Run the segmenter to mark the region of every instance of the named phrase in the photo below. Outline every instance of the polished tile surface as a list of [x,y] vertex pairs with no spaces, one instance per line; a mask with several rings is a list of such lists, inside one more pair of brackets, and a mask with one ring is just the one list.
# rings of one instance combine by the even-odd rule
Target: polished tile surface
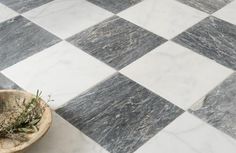
[[2,3],[10,8],[11,8],[16,11],[20,13],[22,13],[30,10],[34,8],[38,7],[51,1],[54,1],[52,0],[0,0],[0,3]]
[[17,17],[10,19],[5,22],[0,23],[0,70],[2,70],[7,67],[12,65],[42,50],[51,46],[60,41],[60,39],[31,22],[21,16],[17,16]]
[[213,13],[218,10],[225,6],[225,5],[229,3],[234,0],[178,0],[178,1],[195,8],[210,14]]
[[66,40],[74,45],[80,48],[84,51],[97,58],[116,69],[120,69],[124,67],[142,56],[151,50],[155,48],[165,42],[166,40],[158,36],[135,25],[121,18],[114,16],[72,37]]
[[226,133],[231,136],[235,138],[236,138],[236,86],[236,73],[234,73],[226,80],[220,85],[211,92],[208,94],[201,100],[192,107],[189,111],[200,118]]
[[80,50],[66,42],[62,42],[45,50],[2,71],[7,77],[13,80],[24,89],[33,93],[38,89],[44,92],[44,97],[46,100],[48,95],[51,95],[55,101],[49,103],[52,108],[56,108],[62,105],[74,97],[78,94],[86,90],[95,84],[101,81],[116,71]]
[[235,107],[236,83],[236,0],[0,0],[0,89],[22,89],[35,94],[37,89],[42,90],[43,94],[42,98],[47,101],[49,94],[53,100],[48,104],[55,110],[52,127],[44,138],[31,147],[26,153],[236,153],[236,111]]
[[144,0],[144,1],[124,11],[119,14],[118,15],[129,21],[130,21],[163,37],[167,39],[170,39],[177,35],[198,22],[207,16],[208,15],[204,13],[180,3],[174,0]]
[[71,36],[107,18],[113,15],[107,11],[100,8],[91,3],[84,0],[55,0],[50,3],[44,5],[40,7],[28,12],[22,15],[29,19],[53,33],[61,38],[66,38]]
[[18,13],[16,13],[16,12],[1,4],[0,5],[0,13],[1,11],[0,16],[0,22],[2,22],[14,17],[18,15]]
[[126,9],[142,1],[143,0],[88,0],[88,1],[97,5],[114,13],[117,13]]
[[164,99],[156,95],[124,76],[117,74],[106,81],[102,83],[83,94],[70,101],[68,105],[57,110],[58,113],[72,124],[78,128],[87,135],[103,146],[105,148],[111,153],[131,153],[137,149],[148,140],[163,128],[180,115],[183,111],[176,106],[170,103]]
[[234,25],[214,17],[211,16],[206,19],[202,21],[186,31],[181,34],[175,38],[174,37],[174,41],[186,47],[191,49],[196,52],[216,61],[217,62],[221,64],[234,70],[236,70],[236,25]]
[[185,113],[179,117],[165,128],[159,133],[149,141],[141,148],[134,153],[157,153],[157,151],[161,153],[220,153],[224,152],[231,153],[235,153],[236,147],[236,140],[231,139],[230,137],[224,134],[212,127],[208,125],[199,119],[187,113]]
[[216,86],[219,82],[223,81],[226,77],[230,75],[233,71],[222,66],[202,56],[195,53],[190,50],[172,42],[167,42],[138,60],[121,70],[121,74],[122,73],[132,79],[149,89],[156,93],[165,98],[176,105],[184,109],[188,108],[194,103]]

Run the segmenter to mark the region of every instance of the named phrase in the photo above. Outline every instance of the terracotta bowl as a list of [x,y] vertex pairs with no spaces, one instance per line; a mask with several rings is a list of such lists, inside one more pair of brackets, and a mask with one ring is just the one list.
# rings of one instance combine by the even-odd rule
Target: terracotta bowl
[[[0,153],[23,153],[29,147],[34,143],[44,136],[50,127],[52,122],[52,116],[51,109],[47,106],[45,109],[44,113],[40,122],[39,123],[39,131],[36,132],[28,135],[29,139],[27,142],[20,143],[19,145],[15,146],[15,144],[13,140],[0,138]],[[33,96],[32,94],[23,91],[15,90],[0,90],[0,100],[5,101],[9,101],[17,99],[15,98],[19,99],[23,100],[23,99],[27,100],[31,100]],[[41,104],[44,105],[45,103],[45,101],[41,100]]]

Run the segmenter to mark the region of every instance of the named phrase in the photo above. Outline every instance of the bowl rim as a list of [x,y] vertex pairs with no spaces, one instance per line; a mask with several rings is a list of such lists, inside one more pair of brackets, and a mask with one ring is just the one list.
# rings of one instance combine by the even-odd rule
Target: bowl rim
[[[12,153],[22,151],[24,150],[36,142],[46,134],[50,127],[52,123],[52,111],[50,107],[48,105],[45,109],[45,110],[42,117],[44,120],[40,126],[41,127],[37,133],[31,138],[30,137],[29,141],[23,143],[18,146],[12,148],[8,148],[6,149],[0,148],[0,152],[3,153]],[[31,97],[35,95],[26,91],[21,90],[7,89],[3,89],[5,90],[0,90],[0,94],[5,92],[12,93],[19,93],[23,95]],[[41,101],[42,103],[46,103],[42,98]]]

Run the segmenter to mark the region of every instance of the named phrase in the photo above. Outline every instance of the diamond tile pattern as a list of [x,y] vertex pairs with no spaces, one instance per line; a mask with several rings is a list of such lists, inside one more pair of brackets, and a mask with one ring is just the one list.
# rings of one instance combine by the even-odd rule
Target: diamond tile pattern
[[166,41],[166,40],[158,36],[135,25],[121,18],[115,16],[108,19],[99,24],[88,29],[68,39],[68,41],[85,51],[91,55],[97,58],[111,66],[117,69],[120,69],[134,61],[143,55]]
[[203,19],[203,18],[207,17],[207,14],[203,12],[197,10],[193,8],[187,6],[180,3],[175,0],[144,0],[144,1],[118,14],[121,17],[133,23],[153,32],[154,33],[163,37],[167,39],[170,39],[174,37],[187,29]]
[[[23,88],[34,93],[38,89],[43,90],[45,94],[44,97],[45,99],[49,95],[53,96],[55,101],[50,103],[51,107],[56,108],[62,105],[67,101],[76,96],[80,93],[86,90],[107,77],[113,74],[115,71],[111,68],[80,50],[66,42],[62,42],[48,48],[43,51],[12,66],[2,71],[3,74],[7,76],[14,81]],[[96,67],[96,69],[92,68]]]
[[23,16],[34,22],[63,39],[70,37],[70,36],[79,32],[91,26],[96,24],[109,17],[113,14],[109,12],[88,2],[84,0],[55,0],[50,3],[48,3],[31,11],[24,13]]
[[21,16],[16,17],[8,20],[4,22],[0,23],[0,56],[0,70],[2,70],[38,52],[43,50],[44,49],[49,47],[60,41],[60,39],[38,26]]
[[134,82],[123,76],[118,74],[81,95],[70,101],[68,105],[57,110],[59,114],[87,135],[103,146],[112,153],[121,153],[125,152],[130,153],[136,150],[140,146],[163,128],[180,115],[184,111],[164,99],[156,95]]
[[[236,144],[234,140],[228,136],[224,134],[212,127],[208,125],[201,120],[195,117],[188,113],[185,113],[179,117],[165,128],[148,142],[141,148],[134,153],[156,153],[157,150],[163,153],[206,153],[210,152],[217,153],[221,153],[226,151],[228,153],[234,153],[236,148]],[[171,148],[170,146],[171,143]]]
[[236,118],[235,114],[236,108],[236,73],[234,73],[227,79],[221,84],[211,92],[205,96],[202,100],[195,104],[189,111],[210,124],[228,134],[235,138],[236,138]]
[[234,25],[214,17],[209,17],[194,26],[181,34],[175,38],[174,37],[174,41],[182,45],[191,49],[196,52],[208,57],[223,65],[233,69],[236,70],[236,25]]
[[22,13],[28,11],[32,9],[40,6],[49,2],[54,1],[52,0],[0,0],[0,3],[4,4],[10,8],[11,8],[16,11],[20,13]]
[[[190,50],[172,42],[167,42],[133,63],[121,70],[122,73],[149,89],[170,101],[176,105],[184,109],[187,109],[193,104],[215,87],[218,83],[222,81],[228,76],[234,72],[206,58],[195,53]],[[150,64],[154,67],[149,67]]]
[[49,94],[55,100],[49,104],[55,110],[53,114],[54,120],[52,127],[44,138],[30,148],[26,153],[154,153],[158,152],[163,153],[236,153],[236,147],[236,96],[236,20],[235,16],[236,0],[0,0],[0,89],[17,89],[24,90],[34,93],[38,89],[42,90],[44,100]]

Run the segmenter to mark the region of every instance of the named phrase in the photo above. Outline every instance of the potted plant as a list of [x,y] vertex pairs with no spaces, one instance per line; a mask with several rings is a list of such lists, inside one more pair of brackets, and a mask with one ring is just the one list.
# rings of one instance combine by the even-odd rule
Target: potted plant
[[46,102],[41,99],[41,93],[37,91],[37,94],[35,95],[22,91],[16,90],[0,90],[0,153],[20,153],[24,152],[27,148],[41,138],[48,130],[51,124],[52,120],[51,110],[50,109]]

